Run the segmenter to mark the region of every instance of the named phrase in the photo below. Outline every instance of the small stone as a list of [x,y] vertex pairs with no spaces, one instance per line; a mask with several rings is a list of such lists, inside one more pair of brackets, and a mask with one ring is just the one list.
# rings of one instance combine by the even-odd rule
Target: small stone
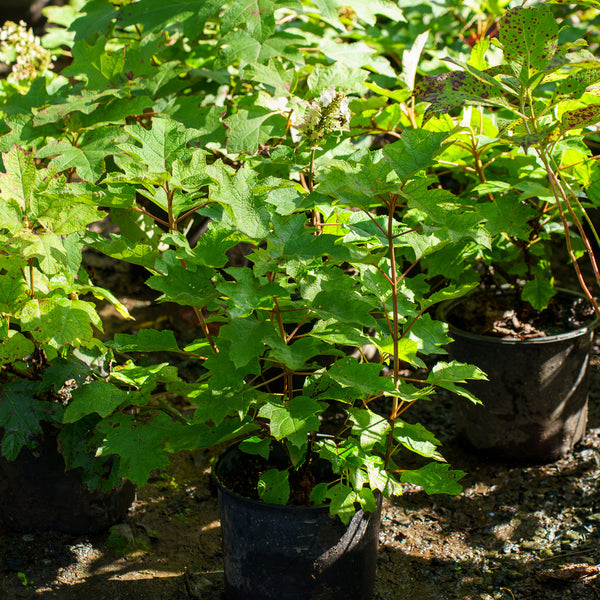
[[393,519],[395,523],[396,523],[400,525],[410,525],[413,521],[409,516],[402,512],[399,513],[394,515]]
[[528,550],[539,550],[541,545],[539,541],[535,540],[524,540],[521,544],[521,548]]

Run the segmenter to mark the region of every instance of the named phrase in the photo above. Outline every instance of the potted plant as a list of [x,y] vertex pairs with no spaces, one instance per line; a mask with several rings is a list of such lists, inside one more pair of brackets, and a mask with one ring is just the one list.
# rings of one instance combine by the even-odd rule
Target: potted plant
[[[457,426],[472,444],[502,456],[521,460],[552,461],[570,450],[584,434],[587,415],[588,363],[598,308],[578,261],[586,254],[597,276],[598,271],[590,240],[584,227],[586,216],[583,205],[594,198],[583,191],[591,185],[592,162],[582,139],[585,127],[596,122],[600,114],[594,96],[587,91],[597,80],[598,59],[585,49],[583,39],[559,44],[559,26],[549,5],[508,10],[500,22],[498,37],[492,43],[502,50],[503,61],[490,66],[484,58],[493,41],[484,38],[476,46],[468,63],[451,60],[460,69],[434,77],[423,78],[417,85],[417,96],[430,103],[425,118],[466,105],[458,122],[447,114],[433,119],[436,129],[451,131],[452,144],[439,158],[439,168],[449,168],[462,199],[481,213],[492,236],[491,247],[482,251],[475,262],[483,283],[475,296],[462,308],[456,303],[446,306],[441,316],[451,322],[452,352],[464,359],[469,356],[489,375],[489,383],[476,383],[471,389],[483,401],[484,407],[457,407]],[[559,290],[555,284],[555,237],[561,236],[586,298]]]
[[121,477],[127,470],[114,453],[101,454],[103,418],[149,403],[149,391],[170,375],[168,364],[153,368],[153,373],[143,372],[131,365],[114,367],[109,351],[99,337],[102,327],[97,301],[108,302],[125,317],[129,318],[126,308],[108,291],[93,284],[82,264],[83,241],[87,225],[103,217],[96,205],[100,192],[92,186],[66,182],[64,175],[37,166],[33,155],[16,146],[2,156],[4,172],[0,176],[0,270],[2,277],[0,308],[0,503],[2,519],[7,526],[22,530],[55,529],[73,533],[91,532],[106,528],[124,515],[134,498],[135,486]]
[[[436,178],[427,173],[447,134],[408,129],[398,141],[374,152],[340,144],[331,133],[348,122],[347,101],[343,92],[327,87],[307,109],[301,124],[302,141],[287,140],[293,152],[280,151],[277,160],[241,154],[235,167],[192,145],[197,133],[169,119],[154,117],[148,128],[137,125],[124,127],[130,137],[114,154],[119,170],[104,179],[107,195],[145,216],[155,252],[145,252],[143,262],[151,274],[146,284],[164,294],[159,299],[193,307],[205,336],[182,350],[201,360],[204,372],[197,383],[188,385],[187,395],[196,407],[187,431],[163,432],[164,447],[171,450],[212,445],[236,438],[240,444],[225,453],[215,468],[222,509],[226,583],[231,597],[278,598],[284,588],[295,599],[318,593],[368,598],[372,592],[380,499],[400,493],[400,482],[418,483],[429,493],[458,492],[461,472],[451,471],[438,451],[436,438],[422,426],[400,418],[413,402],[427,398],[440,386],[475,399],[459,386],[467,379],[483,377],[478,369],[455,362],[437,362],[420,377],[406,373],[426,367],[423,357],[441,353],[447,340],[444,328],[426,313],[435,303],[464,294],[474,284],[456,259],[461,252],[474,252],[489,240],[475,211],[463,211],[450,194],[430,194]],[[195,247],[179,230],[192,213],[211,219]],[[104,252],[126,254],[122,235],[104,239],[88,234],[88,241]],[[118,335],[112,345],[115,350],[143,351],[152,347],[144,340]],[[244,265],[228,266],[227,250],[243,241],[251,246]],[[416,469],[403,469],[399,451],[410,450],[430,461]],[[137,204],[141,195],[166,213],[161,218]],[[108,418],[103,447],[114,448],[117,436]],[[126,249],[129,259],[139,261],[143,241]],[[443,271],[455,282],[436,290],[436,277]],[[363,346],[374,345],[380,358],[373,362],[366,359]],[[290,551],[297,566],[297,580],[291,585]],[[118,417],[125,428],[138,420],[134,415]],[[121,460],[129,461],[133,449],[120,447]],[[416,272],[422,258],[429,257],[429,269]],[[347,546],[347,541],[360,533],[367,537]],[[341,576],[333,567],[340,552]],[[448,261],[457,264],[449,273]]]

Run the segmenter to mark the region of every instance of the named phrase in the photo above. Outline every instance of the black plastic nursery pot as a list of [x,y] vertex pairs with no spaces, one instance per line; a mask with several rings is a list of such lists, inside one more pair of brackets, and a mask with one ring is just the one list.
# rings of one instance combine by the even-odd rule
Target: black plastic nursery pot
[[0,457],[0,521],[9,529],[22,532],[55,531],[77,535],[96,533],[109,528],[123,518],[135,498],[135,486],[125,479],[120,486],[108,492],[90,490],[81,480],[80,468],[66,471],[64,461],[58,449],[57,430],[45,432],[35,453],[24,447],[13,462]]
[[222,531],[226,596],[230,600],[370,600],[373,594],[376,566],[381,509],[380,500],[376,512],[367,514],[359,510],[346,526],[336,517],[331,516],[327,506],[283,506],[267,504],[244,497],[223,486],[220,479],[229,471],[245,468],[245,454],[233,445],[221,455],[214,468],[213,474],[218,490]]
[[449,332],[454,341],[447,347],[452,359],[478,366],[488,375],[488,381],[472,381],[466,386],[484,405],[476,405],[463,398],[457,398],[453,406],[458,435],[472,446],[495,457],[520,462],[540,463],[551,462],[567,454],[584,435],[587,421],[589,380],[588,368],[593,339],[593,330],[598,324],[597,318],[586,326],[565,333],[530,339],[497,338],[473,334],[452,325],[452,313],[462,304],[460,299],[447,302],[439,308],[438,317],[449,323]]

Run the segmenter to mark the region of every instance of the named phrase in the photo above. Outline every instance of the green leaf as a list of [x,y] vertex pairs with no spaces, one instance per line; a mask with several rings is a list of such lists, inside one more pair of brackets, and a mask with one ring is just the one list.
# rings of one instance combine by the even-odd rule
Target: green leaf
[[13,262],[7,258],[5,262],[0,258],[0,268],[3,272],[2,277],[2,284],[0,287],[0,314],[4,313],[13,314],[17,312],[27,299],[28,286],[21,270],[24,266],[24,263],[20,265],[17,261]]
[[32,198],[34,191],[38,184],[39,178],[32,154],[26,154],[24,150],[15,146],[7,153],[2,157],[6,171],[5,173],[0,173],[0,194],[4,200],[16,200],[23,211],[26,211]]
[[462,485],[457,481],[467,474],[459,470],[451,470],[449,465],[444,463],[430,463],[417,470],[403,471],[401,478],[402,483],[411,483],[423,487],[427,494],[444,493],[454,495],[459,494],[462,490]]
[[496,86],[482,80],[471,73],[463,71],[452,71],[436,76],[425,76],[415,85],[414,92],[415,96],[432,104],[426,109],[425,120],[435,114],[440,114],[448,113],[451,109],[467,105],[479,105],[502,106],[507,105]]
[[262,501],[270,504],[283,505],[287,504],[290,493],[290,487],[287,471],[282,471],[274,468],[266,471],[260,476],[257,487],[259,496]]
[[265,65],[255,63],[247,67],[244,72],[247,78],[263,84],[272,92],[275,97],[288,95],[292,92],[296,85],[298,75],[297,71],[285,67],[279,57],[271,60]]
[[442,150],[442,142],[447,138],[447,133],[430,131],[419,129],[405,129],[399,141],[384,146],[383,153],[394,169],[401,180],[405,181],[418,172],[429,168],[433,163],[435,156]]
[[228,281],[217,284],[217,290],[229,297],[229,314],[234,318],[247,317],[258,309],[269,310],[274,306],[274,298],[280,296],[286,292],[277,283],[268,283],[262,284],[260,280],[255,277],[251,270],[241,267],[231,267],[224,270],[235,280],[232,282]]
[[520,67],[519,77],[522,83],[526,83],[531,76],[546,68],[556,52],[558,45],[558,25],[549,7],[543,5],[538,7],[526,8],[519,7],[506,12],[500,23],[499,39],[503,47],[505,60],[514,63]]
[[19,332],[1,327],[2,321],[0,321],[0,364],[6,364],[10,365],[24,358],[35,350],[33,342]]
[[216,295],[210,279],[212,273],[210,269],[196,265],[184,266],[172,256],[163,255],[163,264],[157,264],[155,268],[166,271],[164,275],[153,275],[146,280],[146,284],[153,289],[163,292],[158,300],[162,301],[174,302],[186,306],[204,306]]
[[240,442],[239,449],[249,454],[262,456],[265,460],[269,459],[271,442],[269,438],[261,438],[257,436],[252,436]]
[[410,49],[404,50],[402,56],[402,74],[401,76],[408,89],[413,90],[417,68],[420,61],[422,52],[429,36],[429,30],[418,35],[415,39]]
[[[124,127],[125,131],[139,144],[122,143],[118,146],[127,154],[148,167],[149,173],[163,176],[169,171],[176,160],[186,158],[191,155],[191,151],[188,147],[188,142],[198,137],[200,133],[196,130],[186,128],[181,124],[171,119],[159,117],[153,117],[151,130],[136,124]],[[137,164],[138,168],[142,166]]]
[[238,388],[224,389],[217,389],[219,374],[212,378],[209,385],[213,389],[208,389],[200,390],[200,393],[193,393],[189,395],[197,406],[194,416],[194,420],[198,422],[211,422],[216,425],[218,425],[225,421],[227,417],[232,417],[236,416],[240,419],[244,419],[253,405],[261,396],[261,392],[245,387],[242,389]]
[[73,167],[83,181],[94,182],[98,180],[105,171],[105,160],[108,155],[113,153],[115,149],[115,132],[109,128],[107,130],[95,131],[86,137],[83,142],[76,146],[65,140],[56,141],[37,152],[38,157],[53,157],[49,165],[61,171],[65,171]]
[[[396,3],[389,0],[355,0],[352,5],[352,9],[360,21],[372,26],[376,25],[377,15],[381,15],[388,19],[397,22],[405,22],[406,20],[401,10]],[[344,26],[338,18],[342,7],[347,7],[346,0],[313,0],[313,4],[318,7],[320,14],[331,23],[343,30]]]
[[334,260],[342,262],[358,262],[368,259],[369,255],[368,251],[355,247],[350,244],[343,244],[338,236],[327,234],[322,234],[318,236],[310,235],[301,235],[293,238],[286,242],[283,251],[284,256],[293,256],[304,260],[315,257],[324,256],[328,256]]
[[467,379],[483,380],[487,380],[486,375],[477,367],[473,365],[455,362],[447,363],[440,361],[433,368],[427,377],[426,382],[433,385],[441,387],[470,400],[476,404],[481,402],[467,390],[456,384],[461,383],[465,383]]
[[312,93],[316,95],[332,86],[337,89],[348,91],[364,92],[364,83],[370,73],[366,70],[355,68],[351,68],[342,62],[335,62],[331,65],[325,66],[321,64],[317,64],[308,76],[307,81],[308,86]]
[[349,412],[352,423],[352,433],[360,438],[360,446],[365,450],[370,450],[377,444],[383,444],[390,429],[390,423],[385,418],[367,409],[351,408]]
[[239,108],[237,112],[226,119],[226,124],[229,130],[229,135],[227,143],[228,152],[235,153],[243,152],[254,153],[258,150],[260,144],[265,144],[269,139],[275,135],[276,129],[274,123],[264,124],[267,120],[276,115],[270,110],[264,107],[257,105],[253,105],[249,108]]
[[246,366],[253,360],[263,355],[266,349],[265,342],[266,336],[273,331],[273,326],[269,323],[261,322],[250,315],[244,318],[234,318],[227,324],[221,327],[219,333],[219,339],[227,340],[231,343],[229,354],[230,358],[237,369]]
[[93,381],[85,385],[79,387],[72,392],[72,398],[65,411],[63,418],[65,422],[74,422],[83,417],[89,414],[96,413],[103,417],[110,415],[120,406],[127,401],[130,395],[127,391],[119,389],[114,385],[104,381]]
[[600,80],[600,63],[596,69],[592,68],[582,69],[574,73],[569,74],[567,77],[560,81],[556,89],[557,94],[574,98],[578,98],[591,86],[598,83]]
[[553,280],[550,280],[546,277],[536,275],[533,280],[527,281],[523,287],[521,293],[521,298],[522,300],[530,303],[535,310],[542,310],[546,308],[551,298],[556,294],[556,290],[553,284]]
[[85,231],[89,224],[101,220],[107,216],[105,212],[99,210],[94,206],[79,202],[87,202],[87,196],[69,186],[64,186],[58,203],[53,193],[47,194],[39,194],[32,205],[32,209],[40,225],[55,235],[63,236],[78,232]]
[[388,378],[382,376],[382,366],[374,363],[360,363],[355,359],[351,357],[347,357],[337,361],[327,372],[326,376],[332,379],[344,387],[351,387],[365,394],[379,395],[385,392],[392,394],[396,394],[396,390],[392,381]]
[[167,438],[174,437],[185,427],[182,423],[173,420],[162,412],[153,417],[140,418],[132,415],[119,413],[103,420],[97,425],[97,429],[104,439],[103,444],[97,454],[104,456],[115,454],[120,457],[120,474],[135,484],[141,486],[145,484],[152,470],[167,466],[169,461],[164,449],[163,444]]
[[291,344],[286,344],[281,337],[275,334],[268,337],[268,342],[271,347],[267,357],[283,364],[292,371],[298,371],[305,367],[307,362],[312,358],[320,354],[326,353],[328,349],[318,340],[311,337],[301,338],[295,341]]
[[112,380],[117,381],[142,391],[152,391],[158,383],[178,383],[177,368],[166,363],[161,363],[157,365],[139,366],[129,362],[124,365],[120,365],[113,368],[110,375]]
[[347,524],[352,518],[356,512],[354,503],[359,501],[358,494],[350,487],[344,484],[340,483],[329,488],[326,496],[330,501],[330,514],[337,515],[344,524]]
[[125,80],[124,69],[126,49],[122,47],[108,52],[106,48],[108,40],[106,36],[99,36],[94,44],[84,40],[77,40],[72,47],[73,63],[63,70],[63,75],[75,77],[82,76],[86,79],[88,90],[102,90],[116,87]]
[[93,373],[93,368],[83,360],[74,355],[69,355],[66,359],[60,358],[55,359],[49,366],[45,368],[42,383],[44,389],[53,389],[56,393],[64,386],[67,381],[72,381],[77,386],[83,386]]
[[395,78],[396,74],[389,62],[384,56],[378,55],[377,51],[366,43],[362,41],[350,43],[339,43],[339,41],[325,38],[320,41],[319,46],[320,51],[325,55],[329,62],[339,62],[353,69],[368,68],[383,75]]
[[359,489],[357,493],[359,502],[363,511],[369,513],[374,513],[377,509],[377,501],[372,489],[368,487],[364,487]]
[[121,26],[125,27],[135,25],[141,26],[144,32],[155,31],[161,32],[171,28],[177,30],[181,28],[183,35],[193,40],[203,35],[204,25],[209,18],[217,16],[221,8],[225,4],[225,0],[174,0],[167,5],[161,0],[144,0],[144,3],[130,3],[125,10],[119,11],[119,17],[121,21]]
[[274,16],[275,8],[279,8],[286,5],[297,5],[297,2],[277,2],[274,0],[239,0],[229,6],[231,7],[221,16],[221,32],[225,34],[232,30],[237,26],[244,25],[248,33],[259,42],[263,42],[275,32],[276,25]]
[[27,229],[20,232],[13,242],[18,242],[21,247],[21,255],[26,259],[37,259],[40,270],[47,275],[53,275],[59,273],[68,260],[67,253],[60,237],[52,232],[48,231],[37,233]]
[[375,322],[369,311],[373,308],[371,300],[362,297],[356,292],[352,292],[344,290],[333,291],[326,290],[318,293],[313,300],[312,307],[313,311],[322,318],[329,319],[337,319],[344,323],[352,323],[366,327],[375,325]]
[[111,21],[119,14],[116,8],[108,0],[92,0],[82,5],[81,12],[85,13],[77,19],[70,25],[69,30],[75,31],[75,39],[87,38],[107,29]]
[[121,352],[144,352],[167,351],[179,352],[179,350],[173,330],[164,330],[160,331],[152,329],[143,328],[138,331],[137,335],[116,333],[113,340],[106,343],[107,346]]
[[250,169],[243,167],[237,171],[233,177],[223,170],[218,172],[217,177],[219,185],[218,190],[213,192],[213,199],[219,203],[232,213],[235,226],[243,233],[256,240],[261,240],[269,234],[269,213],[259,199],[253,194],[253,187],[257,184],[254,180],[255,175]]
[[577,129],[593,125],[600,122],[600,105],[591,105],[569,111],[565,111],[562,115],[561,120],[561,130],[566,131],[572,129]]
[[407,423],[401,420],[396,420],[394,430],[394,439],[410,450],[422,456],[440,461],[444,460],[437,450],[437,448],[440,444],[439,440],[420,423],[412,424]]
[[23,446],[35,447],[35,437],[42,432],[40,421],[58,422],[52,411],[56,408],[46,401],[37,400],[35,396],[38,386],[36,382],[18,380],[0,385],[0,427],[3,431],[2,444],[2,455],[9,460],[15,460]]
[[493,202],[486,202],[481,205],[479,209],[482,215],[486,220],[486,227],[492,236],[504,233],[509,236],[525,240],[532,230],[527,223],[538,214],[530,205],[520,201],[512,195],[496,195]]
[[92,324],[99,329],[103,327],[95,307],[92,303],[76,299],[72,300],[64,297],[52,297],[41,301],[32,300],[24,307],[21,319],[22,329],[30,331],[35,340],[42,344],[46,343],[57,349],[70,345],[77,347],[83,345],[88,345],[94,340]]
[[326,482],[321,482],[314,486],[311,492],[310,497],[311,504],[317,506],[323,505],[325,502],[327,497],[328,485]]
[[320,422],[318,416],[324,409],[323,405],[307,397],[297,396],[288,401],[284,401],[277,399],[268,400],[259,411],[258,416],[268,420],[271,434],[275,439],[280,440],[286,439],[297,448],[302,448],[307,444],[309,432],[319,430]]

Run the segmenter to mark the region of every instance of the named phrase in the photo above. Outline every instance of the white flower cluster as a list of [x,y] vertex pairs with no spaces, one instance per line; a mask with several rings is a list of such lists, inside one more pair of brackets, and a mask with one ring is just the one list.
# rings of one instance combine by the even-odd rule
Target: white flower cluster
[[52,55],[47,49],[43,48],[38,37],[27,26],[22,20],[18,24],[11,21],[6,21],[0,30],[0,61],[12,65],[11,78],[16,82],[27,80],[32,80],[52,67]]
[[313,140],[317,140],[334,131],[340,131],[348,129],[348,125],[351,115],[349,108],[349,101],[342,91],[336,91],[332,85],[328,89],[323,91],[317,100],[312,103],[300,128],[304,135]]

